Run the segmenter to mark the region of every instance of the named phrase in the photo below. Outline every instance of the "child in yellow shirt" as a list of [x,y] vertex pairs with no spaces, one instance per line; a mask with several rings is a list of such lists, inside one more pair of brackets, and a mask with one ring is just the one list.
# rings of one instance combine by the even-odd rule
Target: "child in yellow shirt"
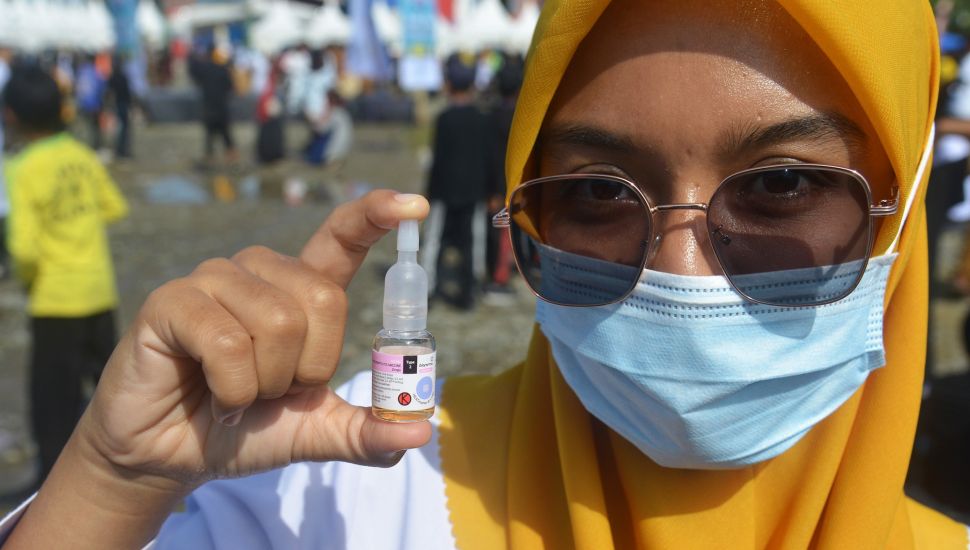
[[15,67],[3,95],[8,128],[27,145],[7,167],[6,174],[11,210],[8,218],[7,244],[16,274],[28,289],[32,344],[30,378],[31,419],[41,461],[41,480],[46,476],[80,416],[82,408],[82,382],[86,376],[97,379],[116,342],[114,310],[119,302],[105,225],[127,215],[127,203],[92,150],[66,133],[61,113],[62,95],[55,81],[38,66]]

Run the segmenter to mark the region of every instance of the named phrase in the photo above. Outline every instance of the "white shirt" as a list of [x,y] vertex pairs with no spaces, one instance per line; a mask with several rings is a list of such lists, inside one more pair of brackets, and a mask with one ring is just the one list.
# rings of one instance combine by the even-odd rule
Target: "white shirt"
[[[437,419],[432,419],[433,433],[431,442],[423,448],[408,451],[397,465],[388,469],[367,467],[338,462],[294,464],[284,468],[240,479],[212,481],[199,488],[187,499],[185,512],[170,515],[149,548],[156,550],[334,549],[361,550],[427,550],[452,549],[456,546],[446,505],[445,488],[440,466]],[[370,370],[357,375],[336,391],[351,403],[365,405],[371,401]],[[29,500],[0,522],[0,544],[26,508]],[[442,384],[438,381],[438,401]]]

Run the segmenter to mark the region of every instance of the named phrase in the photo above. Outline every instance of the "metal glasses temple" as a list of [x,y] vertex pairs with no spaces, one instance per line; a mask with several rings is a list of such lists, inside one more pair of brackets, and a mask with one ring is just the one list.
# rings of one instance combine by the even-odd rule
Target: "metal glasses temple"
[[506,228],[510,227],[510,215],[506,206],[502,210],[495,214],[492,218],[492,224],[493,228]]

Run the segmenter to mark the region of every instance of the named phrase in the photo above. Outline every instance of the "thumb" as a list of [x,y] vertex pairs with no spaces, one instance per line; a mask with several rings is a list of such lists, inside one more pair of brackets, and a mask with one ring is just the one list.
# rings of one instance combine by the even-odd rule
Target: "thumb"
[[356,435],[362,448],[368,458],[367,463],[375,466],[393,466],[402,458],[406,450],[423,446],[430,441],[432,434],[432,428],[429,421],[400,423],[385,421],[374,416],[368,407],[362,411],[366,418]]
[[322,406],[314,407],[300,427],[294,439],[293,452],[293,461],[312,461],[337,460],[365,465],[386,467],[395,465],[407,450],[425,445],[431,440],[432,428],[428,421],[405,423],[387,422],[374,416],[369,407],[353,406],[332,393]]

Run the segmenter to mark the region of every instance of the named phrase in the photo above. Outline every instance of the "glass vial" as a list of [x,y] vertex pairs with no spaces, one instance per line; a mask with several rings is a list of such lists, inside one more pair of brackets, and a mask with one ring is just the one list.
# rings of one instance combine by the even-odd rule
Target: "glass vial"
[[384,420],[396,422],[414,422],[428,419],[433,415],[436,401],[436,346],[434,338],[427,330],[427,302],[428,288],[427,275],[417,262],[418,240],[418,224],[414,219],[400,222],[397,238],[398,259],[385,276],[383,311],[383,329],[376,335],[372,349],[372,410],[374,415]]
[[412,422],[426,420],[433,415],[435,408],[435,386],[436,344],[433,336],[427,330],[409,331],[395,331],[383,329],[375,336],[372,351],[372,412],[378,417],[384,420],[396,422]]

